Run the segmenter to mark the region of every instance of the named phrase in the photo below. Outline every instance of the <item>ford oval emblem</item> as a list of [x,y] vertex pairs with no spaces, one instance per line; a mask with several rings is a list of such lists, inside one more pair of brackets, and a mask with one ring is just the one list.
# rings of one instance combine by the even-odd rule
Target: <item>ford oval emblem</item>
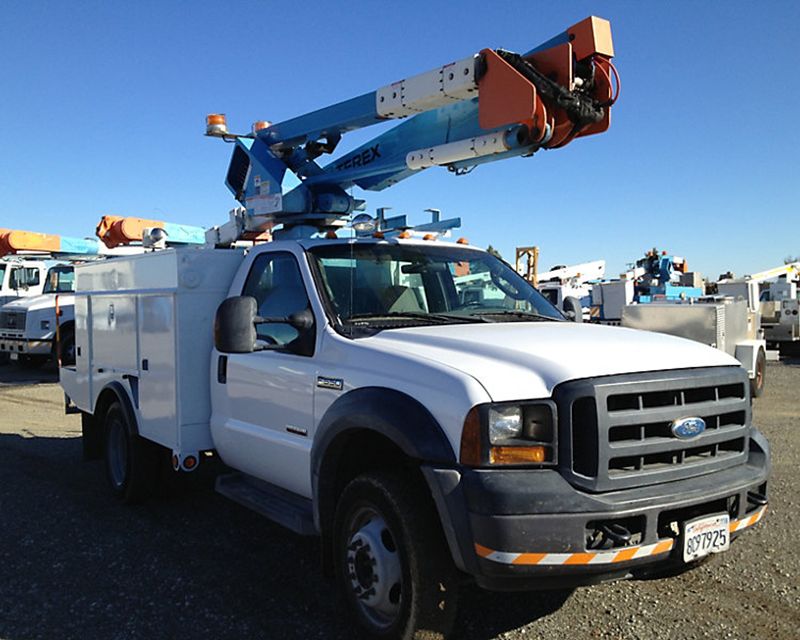
[[696,417],[688,417],[674,420],[671,425],[671,430],[674,436],[681,439],[687,439],[695,437],[703,433],[706,427],[706,423],[702,418]]

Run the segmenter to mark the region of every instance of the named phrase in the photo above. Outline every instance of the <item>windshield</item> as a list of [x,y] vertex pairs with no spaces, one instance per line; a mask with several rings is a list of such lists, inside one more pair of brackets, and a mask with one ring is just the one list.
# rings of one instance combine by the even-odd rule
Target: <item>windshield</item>
[[510,267],[490,254],[472,249],[433,245],[404,245],[385,243],[352,243],[316,246],[309,251],[320,280],[321,294],[343,327],[390,328],[423,324],[563,320],[561,313]]
[[74,291],[74,269],[70,266],[57,266],[49,269],[45,286],[43,292],[46,293],[65,293]]

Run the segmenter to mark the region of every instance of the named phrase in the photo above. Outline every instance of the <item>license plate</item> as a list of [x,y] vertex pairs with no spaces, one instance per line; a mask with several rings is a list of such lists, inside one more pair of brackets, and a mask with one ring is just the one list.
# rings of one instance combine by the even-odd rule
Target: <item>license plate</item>
[[713,553],[718,553],[728,550],[730,545],[730,534],[729,530],[730,518],[728,514],[718,514],[689,521],[684,524],[683,549],[683,562],[690,562]]
[[11,362],[12,361],[17,361],[19,357],[20,356],[16,353],[11,353],[9,354]]

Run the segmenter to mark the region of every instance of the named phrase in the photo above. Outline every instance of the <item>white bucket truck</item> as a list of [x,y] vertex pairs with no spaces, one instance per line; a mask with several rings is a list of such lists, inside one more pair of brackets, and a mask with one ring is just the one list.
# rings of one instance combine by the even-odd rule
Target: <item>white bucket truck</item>
[[[408,600],[427,597],[443,608],[449,619],[436,621],[436,629],[449,626],[459,575],[468,575],[489,589],[527,589],[628,577],[727,549],[731,538],[763,517],[766,500],[769,446],[752,424],[746,371],[729,355],[686,339],[613,327],[568,322],[514,271],[481,250],[456,244],[414,240],[328,240],[275,241],[249,251],[187,248],[88,264],[77,267],[75,367],[60,370],[63,389],[82,412],[87,456],[104,456],[111,488],[124,502],[144,499],[155,484],[158,455],[172,455],[176,467],[194,470],[207,452],[214,452],[236,473],[218,478],[220,492],[298,532],[323,536],[327,561],[359,615],[381,626],[426,624]],[[461,306],[451,272],[466,262],[474,269],[488,268],[506,298]]]
[[[217,478],[218,491],[301,534],[321,536],[324,570],[331,572],[354,620],[370,635],[381,639],[446,636],[454,621],[459,584],[467,578],[488,589],[531,589],[595,583],[683,565],[728,549],[732,539],[762,519],[767,501],[769,445],[752,423],[747,374],[733,357],[704,345],[666,335],[570,322],[512,268],[480,249],[436,239],[447,222],[434,219],[417,238],[409,230],[368,232],[371,223],[356,215],[352,226],[365,237],[337,238],[336,228],[361,204],[346,192],[351,185],[377,190],[439,163],[457,172],[492,159],[523,155],[604,130],[612,97],[609,23],[593,17],[544,45],[565,44],[573,51],[561,59],[576,81],[562,87],[548,77],[547,58],[492,50],[284,123],[256,123],[252,134],[230,135],[221,114],[208,117],[208,132],[236,143],[226,183],[245,208],[208,234],[212,245],[229,245],[275,226],[275,240],[246,249],[184,247],[77,267],[75,366],[60,369],[62,387],[82,413],[85,456],[104,458],[110,489],[125,502],[143,500],[154,487],[159,456],[171,456],[175,469],[194,470],[208,454],[218,456],[232,471]],[[408,116],[402,124],[323,168],[314,158],[333,151],[341,134],[368,124]],[[505,108],[531,123],[557,93],[565,109],[546,109],[555,119],[542,129],[520,129]],[[503,82],[528,86],[514,107]],[[291,190],[280,189],[285,171],[304,178]]]

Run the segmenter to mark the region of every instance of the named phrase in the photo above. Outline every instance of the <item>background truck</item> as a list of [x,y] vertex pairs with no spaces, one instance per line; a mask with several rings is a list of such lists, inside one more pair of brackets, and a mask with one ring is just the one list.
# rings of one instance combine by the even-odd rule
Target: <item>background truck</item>
[[0,259],[0,306],[20,297],[40,295],[45,285],[48,268],[59,264],[54,261],[22,256],[7,256]]
[[752,313],[759,316],[765,339],[770,346],[780,348],[784,351],[788,351],[800,341],[800,301],[798,297],[798,285],[800,281],[800,262],[792,262],[768,269],[743,278],[722,278],[716,285],[719,293],[744,300]]
[[555,266],[548,271],[538,275],[536,287],[551,303],[563,312],[571,312],[585,321],[591,320],[592,293],[593,285],[605,277],[605,260],[598,260],[570,266]]
[[748,373],[752,397],[762,396],[765,388],[766,358],[766,343],[760,324],[759,314],[749,311],[746,301],[727,296],[704,296],[699,298],[632,304],[623,307],[621,326],[642,330],[655,331],[694,340],[721,350],[736,358]]
[[[257,123],[251,135],[232,135],[218,113],[207,120],[208,132],[235,142],[226,182],[243,207],[207,234],[209,247],[171,249],[83,265],[76,270],[76,364],[59,370],[64,391],[81,412],[85,456],[103,457],[111,490],[125,503],[145,499],[157,483],[159,460],[169,456],[175,469],[188,471],[217,455],[229,469],[217,479],[217,491],[301,534],[321,536],[323,568],[333,576],[352,616],[368,634],[382,639],[445,636],[454,622],[459,584],[467,578],[488,589],[533,589],[629,577],[669,566],[684,566],[729,547],[732,538],[762,519],[767,500],[768,444],[752,423],[746,372],[722,351],[670,336],[570,322],[512,268],[480,249],[440,239],[453,221],[434,220],[423,229],[352,213],[363,204],[345,190],[354,184],[376,190],[437,163],[456,171],[471,162],[501,159],[604,130],[611,100],[609,23],[590,17],[524,57],[492,50],[280,124]],[[334,150],[340,134],[381,120],[413,115],[402,124],[324,168],[313,159]],[[270,228],[275,240],[245,249],[231,247]],[[305,179],[286,192],[280,187],[287,170]],[[356,237],[339,237],[348,221]]]

